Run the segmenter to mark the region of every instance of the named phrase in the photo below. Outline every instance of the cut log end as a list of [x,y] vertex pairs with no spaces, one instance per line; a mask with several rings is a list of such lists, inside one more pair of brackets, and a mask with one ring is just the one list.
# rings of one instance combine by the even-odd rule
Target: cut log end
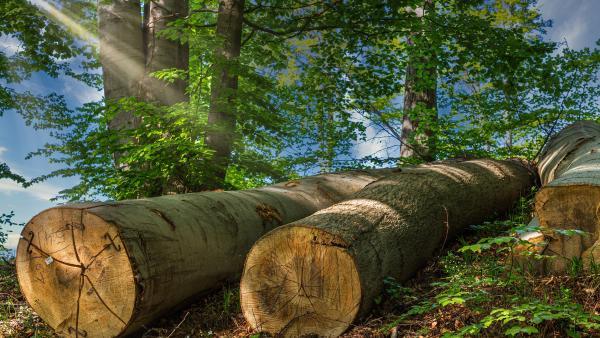
[[[545,255],[556,256],[551,260],[545,262],[545,273],[566,273],[573,263],[573,259],[582,259],[583,266],[587,268],[600,262],[599,240],[600,236],[599,224],[600,216],[600,187],[588,185],[554,185],[550,184],[540,190],[536,198],[536,209],[540,222],[541,227],[552,233],[549,239],[549,243],[544,253]],[[579,230],[583,233],[566,235],[555,232],[557,230]],[[559,182],[559,179],[554,182]]]
[[337,336],[344,332],[356,317],[361,301],[361,285],[354,259],[348,252],[343,240],[323,230],[304,226],[286,226],[272,232],[257,242],[248,255],[240,287],[242,311],[254,329],[284,336],[309,336],[316,333],[320,336]]
[[16,266],[19,283],[24,295],[34,311],[62,336],[115,336],[122,332],[133,313],[136,297],[136,285],[133,271],[128,255],[115,226],[108,223],[82,209],[54,208],[43,212],[32,219],[25,227],[18,245]]

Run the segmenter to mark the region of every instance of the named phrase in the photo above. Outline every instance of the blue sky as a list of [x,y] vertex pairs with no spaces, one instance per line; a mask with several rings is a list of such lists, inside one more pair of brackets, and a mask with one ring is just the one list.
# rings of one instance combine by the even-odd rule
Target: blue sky
[[[541,0],[539,6],[544,18],[553,20],[554,25],[548,32],[549,38],[556,41],[566,40],[571,48],[593,47],[600,36],[600,26],[597,17],[600,12],[600,0]],[[57,168],[43,158],[24,159],[27,153],[35,150],[51,140],[46,132],[34,130],[26,125],[19,115],[13,112],[7,112],[0,120],[0,161],[7,162],[14,171],[28,178],[36,177]],[[0,180],[0,213],[15,210],[16,222],[25,222],[39,212],[57,203],[48,201],[61,190],[75,184],[75,179],[54,179],[25,189],[8,180]],[[55,92],[65,95],[68,103],[73,107],[101,97],[101,93],[72,79],[63,77],[55,79],[37,73],[29,80],[20,85],[18,89],[27,89],[39,94]],[[14,40],[0,35],[0,50],[7,53],[14,52],[18,47]],[[372,154],[382,147],[380,143],[372,142],[359,145],[356,150],[362,154]],[[18,228],[9,235],[8,247],[14,247],[18,237]],[[370,130],[369,133],[375,133],[375,130]]]

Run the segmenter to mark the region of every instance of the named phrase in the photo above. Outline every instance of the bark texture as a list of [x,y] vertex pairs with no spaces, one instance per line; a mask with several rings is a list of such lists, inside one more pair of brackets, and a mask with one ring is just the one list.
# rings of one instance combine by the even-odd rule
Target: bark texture
[[410,59],[406,71],[405,90],[404,94],[403,117],[401,140],[401,150],[400,157],[407,158],[415,157],[426,161],[430,161],[434,159],[435,147],[435,143],[432,137],[433,134],[430,126],[418,127],[422,120],[427,123],[431,124],[437,120],[436,85],[435,87],[437,70],[433,67],[429,67],[424,70],[425,78],[418,78],[416,62],[429,62],[425,59],[418,60]]
[[208,149],[213,150],[213,174],[208,176],[214,177],[214,182],[208,182],[208,188],[217,188],[222,187],[230,157],[233,144],[235,140],[236,108],[238,81],[237,69],[238,59],[240,55],[244,5],[244,0],[219,0],[216,34],[221,40],[222,46],[216,49],[213,76],[211,87],[211,94],[208,121],[208,128],[205,139]]
[[[539,268],[545,273],[565,273],[575,261],[580,260],[585,267],[600,263],[600,226],[598,216],[600,209],[600,125],[592,121],[581,121],[568,126],[551,139],[540,156],[539,167],[539,174],[543,185],[535,198],[535,212],[547,244],[542,254],[556,257],[552,259],[544,260]],[[586,234],[565,235],[558,230],[581,230]]]
[[531,188],[534,174],[524,165],[516,161],[475,160],[461,163],[440,163],[408,168],[370,184],[351,198],[300,220],[274,230],[261,238],[251,249],[246,261],[240,287],[242,312],[254,329],[288,337],[311,336],[337,336],[344,332],[356,318],[368,312],[375,298],[382,290],[384,278],[390,276],[399,281],[407,280],[445,245],[446,241],[468,225],[477,224],[498,214],[508,211],[519,198]]
[[368,184],[390,173],[389,169],[320,175],[252,190],[185,194],[119,202],[69,205],[49,209],[37,215],[25,226],[17,251],[17,272],[22,291],[31,306],[58,334],[66,336],[109,337],[131,333],[193,296],[217,287],[226,281],[236,280],[241,273],[245,256],[252,245],[261,235],[282,224],[292,222],[345,199]]
[[159,33],[165,30],[174,22],[187,16],[188,10],[188,0],[154,0],[146,3],[144,20],[145,33],[145,70],[146,74],[143,85],[145,100],[169,106],[182,102],[186,102],[190,99],[186,93],[187,83],[184,79],[175,80],[172,84],[150,76],[151,73],[161,70],[174,68],[183,70],[187,70],[189,65],[189,45],[167,39]]
[[[100,56],[103,72],[103,84],[105,99],[109,101],[116,101],[125,97],[140,97],[141,93],[140,86],[140,81],[144,74],[144,52],[140,0],[116,0],[114,1],[100,1],[98,5]],[[121,111],[109,124],[109,128],[115,130],[134,127],[137,123],[131,112]]]
[[[189,44],[171,40],[165,37],[162,33],[178,20],[184,19],[188,13],[188,0],[153,0],[144,3],[144,32],[145,54],[145,73],[142,85],[144,100],[160,106],[170,106],[180,103],[190,101],[187,92],[187,81],[183,79],[178,79],[173,82],[164,81],[152,76],[152,72],[168,69],[177,69],[185,71],[189,70]],[[178,165],[165,183],[157,182],[148,182],[148,186],[154,188],[155,192],[152,196],[200,191],[199,187],[192,185],[184,179],[190,167]],[[148,162],[148,166],[153,165]]]
[[[98,5],[100,45],[100,61],[102,65],[105,99],[110,103],[126,97],[131,97],[161,105],[171,105],[189,100],[186,91],[186,81],[179,79],[171,83],[152,77],[151,73],[161,70],[174,68],[188,70],[189,49],[188,45],[165,38],[160,33],[176,20],[184,18],[188,11],[188,0],[158,0],[145,2],[143,17],[140,0],[117,0],[115,1],[100,1]],[[109,123],[109,129],[114,130],[137,128],[142,120],[131,111],[121,110]],[[120,166],[119,161],[122,154],[116,153],[114,157],[116,166]],[[121,139],[123,143],[135,141],[130,139]]]

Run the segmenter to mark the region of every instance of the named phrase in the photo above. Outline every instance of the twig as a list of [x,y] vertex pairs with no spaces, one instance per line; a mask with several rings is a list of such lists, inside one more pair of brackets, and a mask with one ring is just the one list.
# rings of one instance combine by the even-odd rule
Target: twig
[[7,257],[1,256],[0,257],[5,263],[6,264],[10,266],[15,266],[15,263],[11,262],[10,261],[5,258]]
[[384,129],[388,130],[393,136],[396,139],[400,142],[401,146],[404,146],[410,149],[423,161],[428,162],[428,159],[422,154],[420,150],[413,146],[403,141],[401,136],[389,122],[385,121],[383,117],[383,113],[375,108],[375,107],[371,105],[371,112],[378,116],[381,119],[382,123],[385,127]]
[[189,314],[189,312],[186,312],[186,313],[181,321],[171,332],[167,337],[168,338],[172,337],[172,336],[176,331],[183,323],[186,319]]

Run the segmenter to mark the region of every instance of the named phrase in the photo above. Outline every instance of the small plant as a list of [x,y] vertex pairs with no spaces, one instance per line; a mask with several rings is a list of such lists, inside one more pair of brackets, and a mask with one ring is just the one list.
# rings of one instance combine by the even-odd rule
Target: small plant
[[230,288],[228,287],[224,290],[223,295],[223,312],[225,315],[229,315],[234,307],[239,307],[239,303],[238,305],[237,302],[239,298],[238,289],[234,288]]
[[[597,302],[596,291],[600,276],[594,274],[592,269],[584,270],[582,259],[572,259],[568,275],[544,277],[531,275],[523,265],[514,263],[521,256],[536,260],[553,258],[542,253],[545,242],[534,244],[522,239],[523,234],[542,231],[539,226],[526,224],[528,220],[530,202],[522,201],[517,213],[509,216],[509,220],[484,223],[473,227],[474,232],[459,240],[460,245],[439,258],[430,269],[441,275],[429,283],[429,291],[422,295],[392,280],[385,280],[386,293],[404,302],[407,295],[417,300],[380,330],[386,332],[393,328],[400,334],[400,328],[410,327],[405,335],[412,336],[427,331],[428,335],[447,337],[482,336],[567,336],[571,337],[596,336],[600,333],[600,318],[594,310]],[[578,230],[556,230],[557,234],[564,236],[585,236],[589,234]],[[407,323],[424,323],[416,325]]]
[[5,257],[7,253],[7,248],[3,245],[5,245],[8,237],[8,232],[11,232],[11,230],[5,230],[6,227],[18,226],[22,226],[22,223],[17,223],[13,221],[14,215],[15,217],[14,210],[8,213],[4,213],[0,214],[0,257]]

